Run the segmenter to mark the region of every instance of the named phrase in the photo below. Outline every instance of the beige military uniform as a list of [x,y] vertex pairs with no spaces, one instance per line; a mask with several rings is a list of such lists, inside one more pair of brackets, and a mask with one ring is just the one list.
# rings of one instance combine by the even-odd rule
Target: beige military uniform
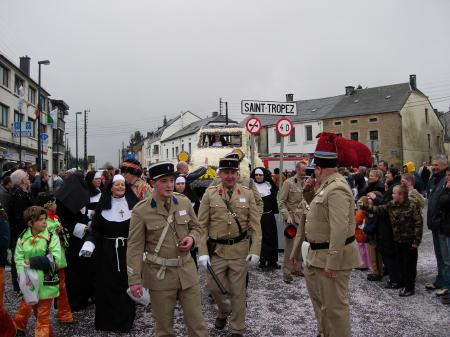
[[[295,176],[286,180],[283,185],[279,199],[279,210],[285,222],[290,215],[296,225],[297,223],[297,234],[300,236],[296,243],[301,246],[304,240],[304,222],[301,218],[305,215],[302,207],[303,195],[303,187],[304,183],[302,179]],[[283,264],[283,275],[285,279],[289,278],[292,272],[300,270],[302,262],[301,254],[295,255],[300,262],[297,266],[293,265],[290,258],[294,244],[294,239],[289,239],[285,237],[284,261]]]
[[[254,180],[248,177],[243,177],[239,176],[238,179],[237,183],[242,185],[251,189],[254,195],[256,204],[260,215],[262,215],[264,206],[263,201],[258,190],[254,181]],[[210,186],[217,186],[221,183],[221,179],[220,177],[216,177],[212,182]]]
[[[195,264],[189,252],[181,252],[178,248],[178,242],[188,235],[192,236],[196,244],[200,241],[201,230],[189,199],[176,192],[169,202],[170,207],[168,212],[161,200],[147,199],[140,202],[133,209],[130,225],[127,252],[127,268],[129,285],[141,284],[150,290],[152,305],[152,315],[155,321],[155,330],[156,336],[175,336],[173,332],[173,322],[174,308],[178,299],[182,307],[189,336],[208,336],[207,330],[202,313],[199,279]],[[169,219],[174,218],[162,242],[158,244]],[[143,263],[143,255],[145,251],[145,257]]]
[[[308,291],[313,305],[320,332],[326,337],[351,337],[349,305],[348,300],[348,286],[351,269],[358,267],[361,263],[356,241],[354,241],[355,224],[354,219],[354,200],[349,185],[340,174],[336,173],[329,176],[316,191],[314,198],[310,204],[310,209],[307,214],[305,227],[306,239],[310,242],[311,246],[308,256],[307,267],[304,272]],[[329,268],[335,272],[336,278],[326,278],[323,268]],[[329,243],[329,248],[319,249],[313,249],[313,244]]]
[[219,307],[219,317],[224,318],[231,314],[230,319],[230,325],[232,333],[243,333],[245,327],[246,305],[246,283],[247,265],[246,258],[249,254],[260,255],[261,241],[260,215],[257,209],[253,192],[245,186],[236,184],[230,197],[223,185],[212,186],[207,189],[202,199],[198,214],[200,224],[202,228],[202,237],[199,244],[199,255],[208,255],[207,242],[208,238],[224,240],[240,237],[240,232],[237,224],[225,205],[224,200],[229,201],[231,208],[235,212],[244,231],[251,225],[252,229],[249,233],[249,237],[239,242],[232,244],[217,244],[211,259],[211,266],[229,293],[229,298],[223,295],[210,275],[208,273],[207,286]]

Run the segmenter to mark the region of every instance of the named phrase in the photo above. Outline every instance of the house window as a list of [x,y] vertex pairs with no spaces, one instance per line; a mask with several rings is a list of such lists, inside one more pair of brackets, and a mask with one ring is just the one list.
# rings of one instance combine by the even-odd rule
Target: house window
[[17,76],[15,76],[15,84],[14,91],[18,96],[19,94],[19,89],[20,87],[24,87],[24,80],[23,80]]
[[335,121],[334,124],[336,126],[341,126],[342,125],[342,121]]
[[175,156],[175,150],[172,146],[172,158],[176,157]]
[[295,142],[296,139],[295,136],[296,138],[295,133],[295,127],[293,127],[291,133],[289,137],[290,137],[290,142]]
[[9,69],[5,68],[4,66],[0,65],[0,82],[3,86],[8,87],[9,87]]
[[184,151],[184,144],[182,144],[181,147],[182,151]]
[[343,136],[343,134],[341,133],[336,133],[337,136]]
[[369,139],[372,140],[378,140],[378,130],[373,130],[369,131]]
[[36,104],[36,90],[34,88],[30,87],[28,89],[28,101],[33,104]]
[[358,132],[350,132],[350,139],[358,141]]
[[279,144],[281,141],[281,137],[274,129],[275,135],[275,140],[276,144]]
[[439,150],[440,148],[440,137],[438,134],[436,141],[437,139],[437,146]]
[[14,122],[22,122],[23,120],[24,114],[20,113],[16,110],[14,112]]
[[170,158],[169,157],[169,151],[170,150],[166,149],[166,159]]
[[29,120],[27,121],[32,123],[32,137],[35,137],[36,133],[36,121],[29,117],[28,119]]
[[352,119],[354,120],[350,120],[350,124],[358,124],[358,120],[356,119]]
[[8,126],[8,121],[9,107],[5,105],[1,104],[0,105],[0,125],[6,127]]
[[428,149],[431,149],[431,135],[429,134],[427,134],[428,145]]
[[189,141],[188,146],[189,152],[191,155],[192,147],[191,149],[191,144]]
[[369,118],[369,122],[373,123],[378,122],[378,118],[376,117],[371,117],[373,118]]
[[175,153],[177,156],[179,152],[179,148],[177,145],[175,152]]
[[305,140],[308,142],[313,141],[312,128],[312,126],[311,125],[307,125],[306,127],[305,125],[305,136],[306,134]]
[[427,125],[429,123],[428,118],[428,108],[425,108],[425,119]]

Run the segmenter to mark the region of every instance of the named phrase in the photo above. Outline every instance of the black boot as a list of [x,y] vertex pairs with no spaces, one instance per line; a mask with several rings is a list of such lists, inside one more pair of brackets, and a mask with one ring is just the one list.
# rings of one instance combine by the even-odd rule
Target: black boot
[[215,328],[219,330],[223,330],[225,327],[227,322],[227,318],[226,317],[224,318],[217,317],[215,321]]

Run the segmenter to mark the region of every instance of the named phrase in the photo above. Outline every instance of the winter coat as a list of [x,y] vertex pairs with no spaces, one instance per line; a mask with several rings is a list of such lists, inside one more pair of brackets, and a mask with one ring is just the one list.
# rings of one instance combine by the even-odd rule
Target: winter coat
[[427,210],[427,225],[430,230],[438,230],[441,224],[440,215],[441,210],[438,203],[440,196],[443,192],[445,188],[446,180],[445,175],[445,171],[434,174],[429,181],[427,188],[428,207]]
[[450,236],[450,188],[446,187],[440,195],[439,197],[438,204],[440,211],[440,232],[446,236]]
[[6,219],[6,217],[0,217],[0,268],[4,268],[6,264],[7,258],[7,250],[9,247],[10,235],[10,231],[9,224]]
[[[31,258],[36,257],[44,257],[48,254],[51,254],[57,267],[61,266],[61,248],[58,236],[53,234],[46,229],[34,237],[30,228],[29,228],[23,232],[18,239],[14,257],[18,273],[20,274],[24,267],[24,261],[29,258],[30,262],[30,267],[32,267]],[[47,299],[59,297],[59,284],[60,283],[50,278],[51,272],[33,268],[37,270],[39,282],[39,299]]]
[[414,188],[413,188],[408,191],[408,198],[412,201],[416,202],[419,206],[422,210],[425,205],[425,198]]
[[10,225],[11,229],[11,238],[17,238],[27,227],[27,226],[24,220],[23,214],[26,209],[32,205],[30,194],[19,187],[16,187],[13,191],[10,199],[7,211]]
[[401,204],[391,201],[387,204],[378,206],[362,206],[361,208],[371,213],[380,214],[387,214],[391,223],[394,241],[400,243],[410,243],[419,246],[422,238],[423,228],[423,221],[421,211],[417,203],[408,200]]
[[373,183],[368,183],[364,189],[362,190],[360,195],[358,196],[361,197],[367,195],[368,193],[377,191],[383,194],[385,193],[385,189],[384,184],[382,181],[378,181]]

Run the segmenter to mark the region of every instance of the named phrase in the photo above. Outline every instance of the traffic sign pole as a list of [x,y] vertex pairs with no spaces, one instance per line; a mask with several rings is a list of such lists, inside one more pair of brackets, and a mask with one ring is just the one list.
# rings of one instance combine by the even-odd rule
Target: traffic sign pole
[[292,133],[293,129],[293,125],[291,120],[287,118],[281,118],[277,121],[276,126],[276,131],[280,137],[280,162],[279,167],[280,171],[279,182],[279,193],[281,193],[282,183],[283,183],[282,179],[283,169],[284,146],[284,138],[288,136]]
[[283,173],[283,166],[284,148],[284,137],[282,136],[280,140],[280,159],[279,168],[280,170],[278,182],[279,186],[278,185],[279,194],[280,196],[281,192],[283,181],[282,177]]

